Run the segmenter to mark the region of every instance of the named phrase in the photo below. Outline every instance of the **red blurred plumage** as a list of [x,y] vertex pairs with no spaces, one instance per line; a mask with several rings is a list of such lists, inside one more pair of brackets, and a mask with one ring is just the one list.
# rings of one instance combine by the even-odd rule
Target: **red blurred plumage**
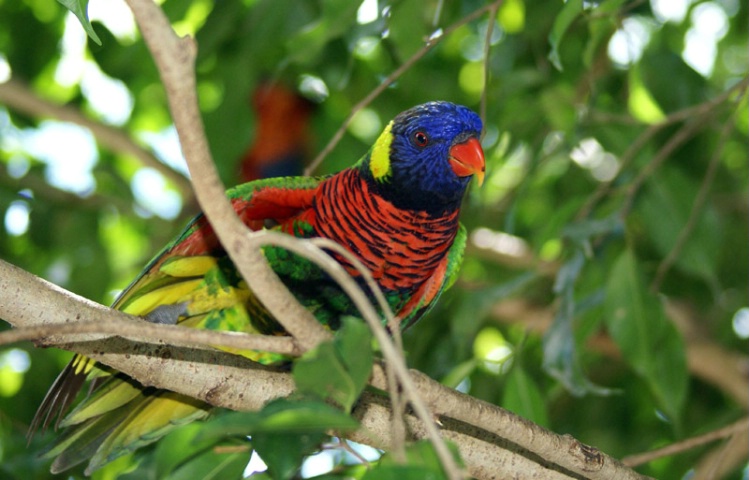
[[308,154],[309,132],[309,123],[313,105],[310,101],[291,90],[279,84],[264,83],[258,86],[252,94],[251,104],[257,118],[254,142],[242,157],[240,164],[240,176],[242,183],[263,178],[301,175]]

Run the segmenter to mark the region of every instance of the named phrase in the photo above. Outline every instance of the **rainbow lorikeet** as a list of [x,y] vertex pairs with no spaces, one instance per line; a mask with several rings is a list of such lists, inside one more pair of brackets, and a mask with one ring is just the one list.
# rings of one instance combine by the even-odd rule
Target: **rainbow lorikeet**
[[[269,227],[298,237],[324,237],[336,241],[358,257],[371,272],[404,327],[418,320],[453,282],[462,259],[467,234],[457,220],[462,199],[473,175],[483,182],[485,159],[478,139],[483,126],[479,117],[468,108],[446,102],[430,102],[402,112],[389,123],[365,156],[353,166],[334,175],[316,178],[302,177],[275,178],[246,183],[227,191],[237,215],[252,229]],[[77,354],[56,380],[38,410],[30,430],[48,426],[54,419],[67,430],[44,455],[56,458],[50,469],[57,473],[91,458],[86,473],[159,438],[178,425],[207,416],[210,405],[172,392],[143,387],[125,375]],[[283,335],[283,329],[256,301],[218,241],[209,223],[199,214],[173,242],[163,249],[112,305],[116,309],[154,321],[191,327]],[[329,328],[337,329],[342,315],[357,315],[355,307],[339,287],[313,264],[278,247],[266,247],[263,252],[274,270],[302,304]],[[69,414],[60,420],[87,378],[93,382],[92,392]],[[280,356],[265,352],[236,352],[262,364],[278,361]],[[361,275],[341,256],[337,259],[355,278]]]
[[240,159],[240,176],[243,183],[264,178],[301,175],[308,153],[309,133],[309,122],[314,107],[313,103],[295,92],[279,84],[263,83],[254,90],[251,99],[251,104],[256,117],[257,126],[253,143]]

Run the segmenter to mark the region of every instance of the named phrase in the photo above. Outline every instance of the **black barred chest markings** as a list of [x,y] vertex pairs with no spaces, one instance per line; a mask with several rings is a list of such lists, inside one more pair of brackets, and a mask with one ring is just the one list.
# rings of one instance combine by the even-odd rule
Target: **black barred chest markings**
[[[315,228],[319,235],[335,241],[356,255],[386,289],[416,288],[431,276],[448,251],[457,233],[458,225],[458,210],[439,217],[431,217],[425,213],[399,210],[389,202],[370,193],[365,181],[355,178],[354,172],[332,179],[324,184],[320,195],[314,205],[314,216]],[[336,257],[353,275],[358,274],[345,259]]]

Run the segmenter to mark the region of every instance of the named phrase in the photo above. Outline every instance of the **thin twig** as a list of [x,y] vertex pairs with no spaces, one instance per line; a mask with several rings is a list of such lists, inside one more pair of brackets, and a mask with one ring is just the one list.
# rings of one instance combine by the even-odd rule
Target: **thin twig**
[[636,195],[645,182],[669,157],[673,152],[693,136],[700,128],[704,127],[706,123],[704,118],[700,118],[692,121],[681,127],[657,153],[643,169],[638,174],[626,189],[626,196],[620,214],[623,218],[627,216],[633,205]]
[[677,454],[703,445],[718,440],[730,437],[737,434],[745,434],[749,429],[749,417],[746,417],[732,424],[702,435],[696,436],[661,448],[648,452],[628,456],[622,459],[622,463],[627,466],[632,467],[638,466],[660,458]]
[[391,432],[392,454],[396,462],[403,463],[407,461],[405,448],[406,442],[405,407],[406,403],[401,394],[397,375],[391,362],[387,362],[385,365],[387,376],[387,384],[392,412],[391,420]]
[[[363,277],[370,290],[376,298],[385,318],[398,353],[401,358],[403,357],[402,340],[399,318],[395,317],[380,288],[365,265],[354,255],[336,242],[323,238],[314,238],[309,241],[321,248],[331,250],[345,258]],[[405,438],[406,432],[404,420],[405,405],[399,387],[397,376],[393,370],[390,361],[387,365],[388,377],[388,386],[393,414],[391,419],[392,425],[392,441],[393,453],[396,461],[405,462]]]
[[337,442],[331,445],[331,448],[341,449],[345,451],[357,459],[360,463],[368,468],[372,467],[371,466],[370,462],[365,458],[350,445],[348,440],[344,438],[337,437]]
[[675,243],[664,260],[660,263],[656,271],[654,279],[649,289],[653,292],[658,291],[666,274],[678,258],[691,235],[699,220],[720,163],[722,151],[729,134],[733,128],[733,115],[729,115],[722,128],[717,145],[708,166],[699,190],[695,198],[686,223],[680,232]]
[[249,445],[217,445],[212,448],[213,452],[220,455],[225,454],[250,453],[254,449]]
[[595,207],[609,192],[621,174],[645,145],[659,132],[666,127],[678,122],[703,116],[719,106],[737,92],[743,92],[749,85],[749,77],[746,77],[735,85],[719,95],[703,103],[680,110],[669,115],[659,122],[650,126],[638,136],[621,157],[619,172],[613,179],[600,184],[596,190],[581,208],[575,218],[579,221],[589,216]]
[[290,337],[197,329],[168,325],[155,324],[135,319],[131,322],[108,319],[98,319],[93,321],[69,323],[37,325],[18,328],[0,333],[0,345],[30,340],[47,345],[53,345],[57,342],[48,343],[46,337],[65,335],[65,343],[71,343],[69,336],[77,334],[99,334],[109,336],[117,335],[134,340],[155,343],[167,343],[175,345],[194,346],[226,347],[234,349],[264,351],[297,357],[301,352]]
[[[344,248],[341,244],[329,239],[321,237],[309,239],[309,242],[322,249],[330,250],[341,256],[349,262],[359,273],[364,278],[365,282],[375,298],[381,310],[386,323],[391,330],[391,334],[395,337],[398,331],[397,337],[401,338],[400,333],[400,324],[399,319],[395,316],[380,287],[374,279],[369,269],[352,253]],[[399,350],[403,346],[399,344]]]
[[[339,244],[328,239],[319,238],[310,240],[317,246],[331,250],[344,257],[362,275],[370,289],[376,298],[383,312],[399,357],[403,359],[402,339],[399,319],[395,317],[380,288],[365,265],[354,255]],[[401,394],[397,375],[392,366],[390,360],[387,364],[388,380],[388,388],[393,412],[392,419],[392,438],[393,454],[397,461],[405,462],[405,444],[406,432],[404,420],[405,404]]]
[[311,175],[339,142],[356,114],[361,110],[367,106],[394,82],[443,39],[462,26],[478,18],[487,11],[491,10],[494,6],[499,4],[503,0],[498,0],[482,7],[469,14],[465,17],[446,28],[441,35],[430,38],[424,46],[415,53],[398,68],[386,78],[374,89],[354,106],[351,112],[344,120],[341,125],[323,149],[315,158],[305,170],[305,175]]
[[727,478],[729,472],[734,471],[739,465],[746,465],[747,461],[747,452],[749,452],[749,435],[745,432],[738,432],[731,436],[702,456],[694,466],[694,474],[690,480],[711,480]]
[[483,65],[484,67],[484,86],[481,97],[480,106],[480,116],[485,126],[486,124],[487,96],[487,88],[489,84],[490,76],[490,57],[491,41],[498,10],[501,6],[502,0],[493,3],[488,15],[486,36],[485,36]]

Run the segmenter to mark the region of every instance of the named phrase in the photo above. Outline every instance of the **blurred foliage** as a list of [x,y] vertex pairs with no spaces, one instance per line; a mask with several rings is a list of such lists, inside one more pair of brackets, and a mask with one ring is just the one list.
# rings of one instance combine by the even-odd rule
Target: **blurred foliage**
[[[715,342],[725,353],[745,351],[746,324],[737,313],[749,305],[747,230],[747,99],[734,87],[747,78],[747,3],[735,0],[661,2],[606,0],[598,2],[505,0],[494,19],[486,15],[453,31],[360,114],[318,171],[334,172],[358,160],[387,121],[400,111],[425,100],[444,99],[478,108],[482,94],[486,95],[487,182],[469,193],[462,216],[472,240],[459,282],[430,315],[404,335],[409,364],[476,397],[509,408],[559,433],[567,433],[616,457],[648,450],[723,426],[746,413],[746,406],[689,366],[685,353],[695,340]],[[207,135],[224,182],[236,183],[237,161],[253,139],[255,120],[248,101],[254,87],[267,79],[295,86],[316,102],[313,134],[319,150],[360,100],[435,35],[486,3],[482,1],[373,1],[377,15],[364,23],[358,3],[344,0],[165,0],[162,5],[178,33],[194,35],[199,46],[198,87]],[[177,186],[121,152],[95,149],[91,165],[59,164],[81,153],[70,137],[39,134],[57,123],[0,107],[0,257],[81,295],[107,304],[194,212],[191,199],[179,199]],[[101,41],[85,40],[83,26],[57,2],[0,0],[0,82],[10,75],[39,96],[120,128],[172,166],[176,155],[168,112],[157,72],[138,33],[128,27],[128,12],[107,1],[111,16],[89,10],[92,30]],[[269,417],[248,418],[240,435],[212,437],[230,417],[218,413],[212,426],[191,425],[95,474],[93,478],[238,478],[256,447],[271,467],[261,478],[296,471],[304,456],[318,449],[325,424],[292,448],[279,436],[246,437]],[[70,354],[24,344],[0,349],[0,475],[4,478],[51,478],[47,465],[35,458],[52,433],[35,438],[27,449],[24,435],[38,403]],[[385,460],[367,475],[350,454],[338,449],[321,453],[339,467],[326,478],[427,478],[435,468],[433,456],[416,445],[408,468]],[[639,469],[661,479],[683,479],[715,444],[660,459]],[[336,400],[348,408],[359,388],[361,364],[344,366],[356,382]],[[694,324],[676,325],[665,306],[668,301],[687,307]],[[725,478],[746,478],[747,463],[729,465]],[[345,343],[313,360],[340,362]],[[666,18],[656,4],[683,6],[685,12]],[[487,25],[493,25],[488,63],[483,63]],[[313,401],[308,414],[335,423],[341,418],[324,416]],[[90,179],[82,185],[61,181],[60,168],[75,179]],[[126,100],[114,117],[107,109],[118,97]],[[606,332],[616,347],[597,348]],[[523,305],[508,316],[502,305]],[[538,322],[548,312],[553,324]],[[690,52],[697,51],[699,73]],[[217,454],[216,445],[233,447]],[[686,116],[678,112],[701,105]]]

